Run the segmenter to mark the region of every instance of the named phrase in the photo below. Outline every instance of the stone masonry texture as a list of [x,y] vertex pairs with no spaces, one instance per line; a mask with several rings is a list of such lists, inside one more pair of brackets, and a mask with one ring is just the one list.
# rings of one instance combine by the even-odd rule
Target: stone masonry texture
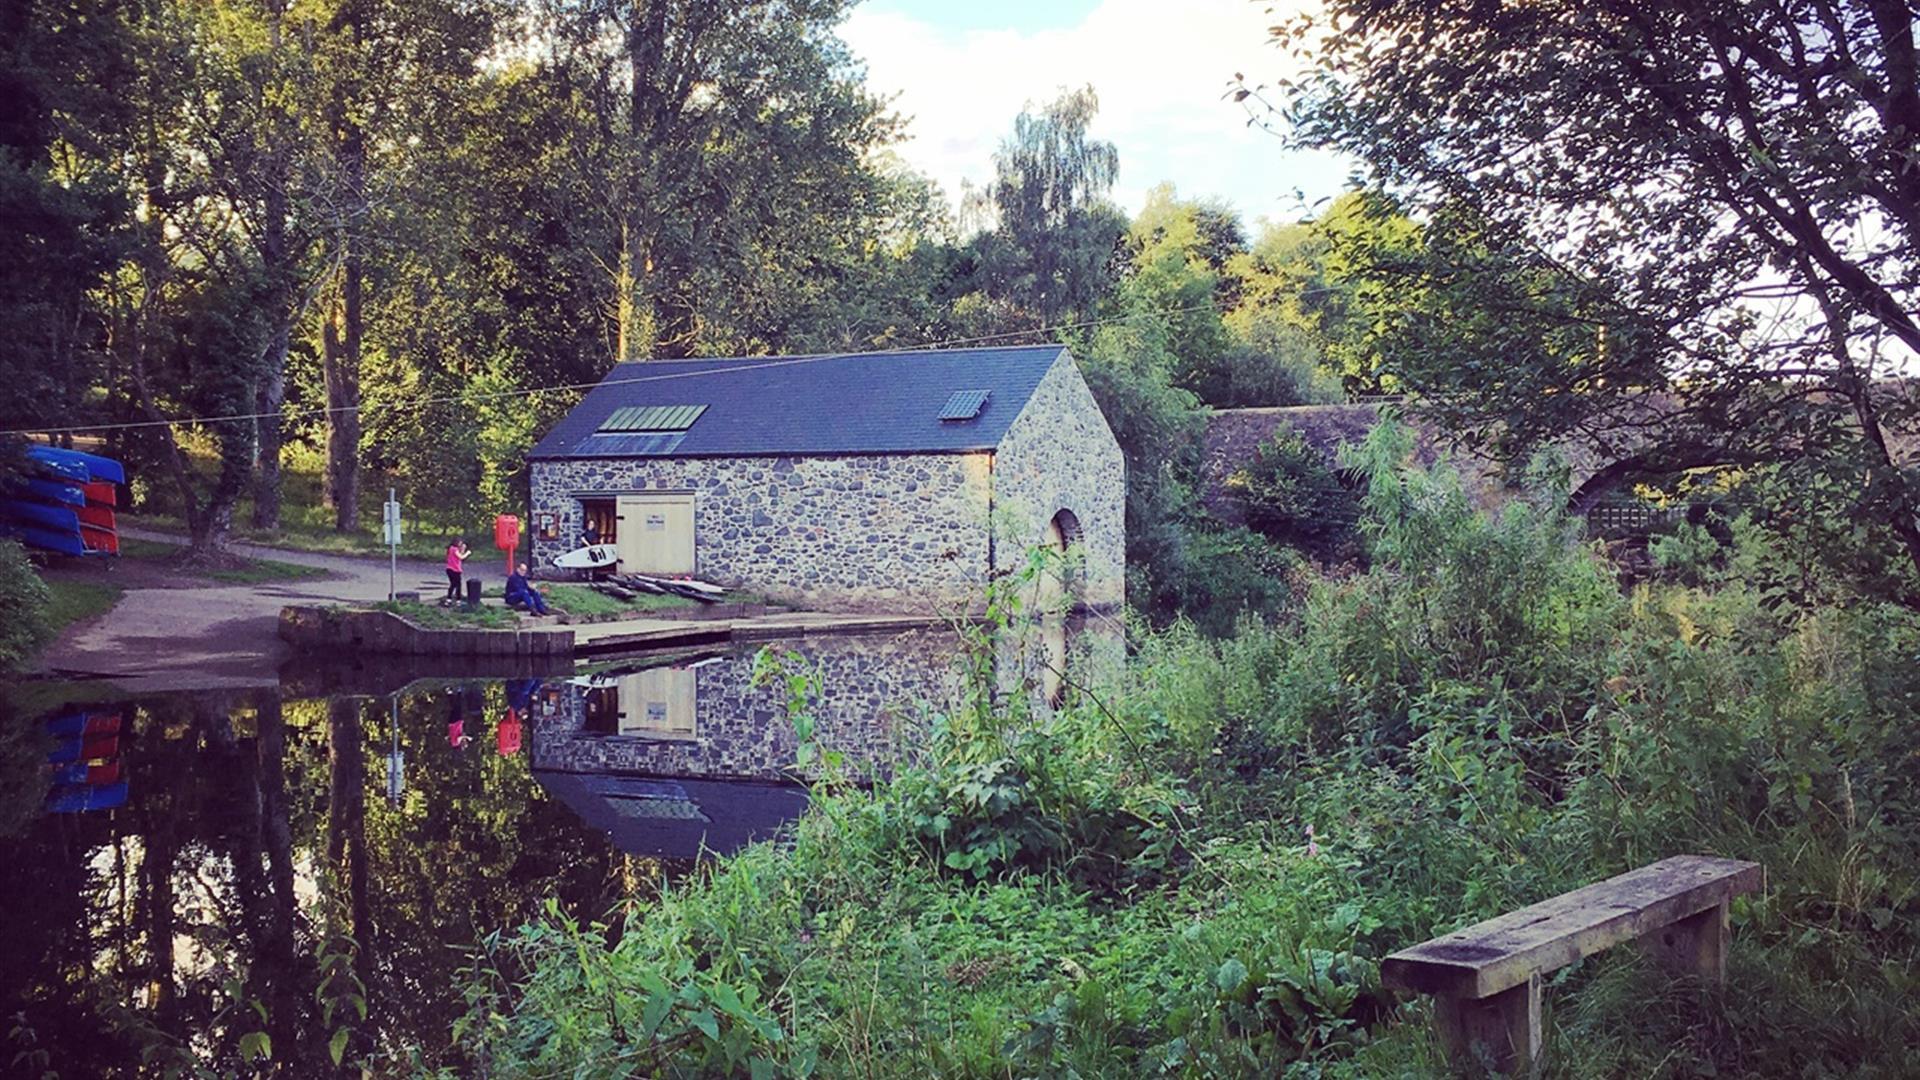
[[1100,607],[1120,605],[1124,591],[1124,465],[1120,451],[1079,371],[1063,352],[995,450],[965,453],[709,458],[623,458],[533,461],[531,468],[532,511],[556,515],[560,540],[534,540],[534,560],[540,568],[578,544],[583,522],[580,500],[651,491],[693,493],[696,574],[703,579],[817,610],[949,615],[979,609],[990,573],[1021,567],[1055,515],[1066,509],[1077,523],[1085,560],[1076,576],[1075,599]]
[[1042,381],[994,454],[993,478],[996,563],[1001,568],[1017,568],[1025,562],[1028,550],[1045,542],[1048,523],[1064,509],[1078,524],[1075,582],[1073,601],[1099,608],[1118,608],[1124,601],[1125,539],[1125,469],[1123,455],[1086,383],[1065,352]]

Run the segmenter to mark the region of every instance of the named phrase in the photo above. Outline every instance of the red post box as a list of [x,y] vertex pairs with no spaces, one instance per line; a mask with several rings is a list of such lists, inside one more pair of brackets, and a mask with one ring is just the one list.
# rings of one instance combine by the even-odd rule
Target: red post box
[[520,541],[521,521],[516,515],[497,515],[494,525],[494,540],[496,547],[505,552],[507,576],[511,576],[514,571],[514,556]]

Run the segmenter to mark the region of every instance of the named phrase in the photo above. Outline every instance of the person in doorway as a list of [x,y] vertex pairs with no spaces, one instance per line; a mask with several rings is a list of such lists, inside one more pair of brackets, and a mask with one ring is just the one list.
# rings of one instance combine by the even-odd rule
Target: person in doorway
[[522,562],[517,565],[515,572],[507,578],[504,595],[506,604],[512,608],[524,608],[532,614],[539,616],[549,615],[550,611],[540,593],[529,583],[527,563]]
[[588,518],[583,529],[581,536],[582,546],[587,547],[596,546],[601,542],[600,535],[596,522],[592,518]]
[[453,602],[461,601],[461,588],[464,559],[471,553],[463,538],[457,538],[448,546],[445,567],[449,583],[446,599]]

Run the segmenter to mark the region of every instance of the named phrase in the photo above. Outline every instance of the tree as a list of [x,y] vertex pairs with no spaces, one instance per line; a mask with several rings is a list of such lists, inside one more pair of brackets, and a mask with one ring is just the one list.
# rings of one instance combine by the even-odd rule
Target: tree
[[[1230,259],[1226,270],[1236,279],[1236,307],[1226,315],[1229,328],[1248,345],[1275,357],[1292,357],[1317,369],[1302,400],[1337,400],[1340,386],[1353,393],[1378,393],[1398,390],[1390,375],[1383,374],[1370,331],[1372,310],[1404,307],[1404,297],[1363,270],[1406,249],[1420,236],[1419,226],[1402,215],[1378,211],[1362,193],[1350,192],[1334,200],[1316,219],[1296,223],[1266,223],[1250,249]],[[1356,250],[1366,252],[1366,261],[1355,261]]]
[[980,278],[989,297],[1011,303],[1036,318],[1039,326],[1055,326],[1088,312],[1110,287],[1113,255],[1126,226],[1125,217],[1104,199],[1118,174],[1118,153],[1112,143],[1088,139],[1088,128],[1099,107],[1091,86],[1064,94],[1038,111],[1025,110],[1016,118],[1013,135],[1003,141],[994,158],[996,179],[972,200],[974,212],[987,214],[993,227],[975,240]]
[[[448,1],[395,3],[385,0],[338,0],[315,31],[320,44],[313,124],[334,182],[323,227],[329,255],[323,309],[315,321],[320,370],[320,393],[325,404],[323,497],[338,532],[357,528],[361,453],[363,360],[368,347],[368,288],[402,284],[381,271],[409,260],[390,245],[427,239],[397,226],[429,211],[427,200],[439,193],[410,184],[417,158],[458,145],[433,136],[435,129],[465,117],[483,77],[477,71],[479,60],[498,38],[492,5]],[[465,237],[438,237],[437,242],[458,242]]]
[[1887,377],[1920,351],[1916,241],[1920,239],[1920,103],[1912,6],[1895,0],[1491,5],[1464,1],[1341,0],[1275,30],[1282,40],[1318,61],[1320,73],[1288,91],[1285,108],[1300,143],[1340,150],[1366,163],[1382,209],[1405,207],[1425,216],[1425,241],[1388,258],[1358,246],[1367,273],[1404,303],[1374,326],[1385,369],[1427,395],[1433,410],[1515,456],[1570,435],[1593,443],[1612,460],[1576,502],[1626,484],[1724,464],[1844,479],[1814,488],[1835,534],[1867,533],[1881,583],[1919,607],[1920,533],[1914,482],[1890,446],[1920,409],[1909,383]]
[[[247,9],[155,6],[150,9],[116,9],[127,45],[120,62],[87,73],[128,106],[112,127],[70,132],[91,150],[72,166],[76,175],[115,178],[122,186],[133,212],[118,223],[126,236],[120,260],[90,303],[94,327],[141,420],[152,426],[122,444],[135,455],[159,459],[188,526],[194,558],[220,558],[231,530],[234,509],[254,472],[259,430],[252,418],[275,347],[285,266],[265,256],[280,163],[260,125],[272,123],[272,110],[261,110],[279,58],[259,55],[262,36]],[[212,484],[204,486],[176,431],[191,417],[212,418],[200,428],[220,461]]]
[[5,0],[0,3],[0,322],[8,329],[0,350],[0,377],[8,391],[0,397],[0,429],[67,426],[95,409],[87,393],[100,374],[100,355],[88,333],[88,292],[100,285],[115,258],[119,222],[129,209],[117,177],[76,170],[74,162],[93,146],[92,133],[111,129],[125,116],[126,106],[89,77],[123,65],[128,43],[118,24],[84,0],[58,4]]
[[844,0],[771,0],[742,4],[714,4],[689,0],[558,0],[541,8],[530,47],[547,49],[547,68],[571,97],[573,129],[557,150],[573,199],[593,216],[577,223],[608,280],[614,354],[620,361],[689,354],[700,342],[706,310],[714,298],[757,281],[760,269],[806,259],[821,229],[857,215],[857,203],[872,181],[865,153],[893,138],[895,123],[865,89],[852,59],[833,32],[847,6]]

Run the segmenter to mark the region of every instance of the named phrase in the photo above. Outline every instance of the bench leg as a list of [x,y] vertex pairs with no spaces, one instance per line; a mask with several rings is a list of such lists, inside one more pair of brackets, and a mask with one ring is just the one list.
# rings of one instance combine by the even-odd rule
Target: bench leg
[[1497,994],[1477,999],[1441,996],[1435,998],[1435,1016],[1438,1033],[1450,1060],[1459,1068],[1473,1070],[1486,1063],[1501,1073],[1527,1076],[1536,1072],[1541,1042],[1541,975],[1533,974],[1527,982]]
[[1728,929],[1729,904],[1724,900],[1715,906],[1647,934],[1640,939],[1642,949],[1650,958],[1677,975],[1697,976],[1712,986],[1724,985]]

